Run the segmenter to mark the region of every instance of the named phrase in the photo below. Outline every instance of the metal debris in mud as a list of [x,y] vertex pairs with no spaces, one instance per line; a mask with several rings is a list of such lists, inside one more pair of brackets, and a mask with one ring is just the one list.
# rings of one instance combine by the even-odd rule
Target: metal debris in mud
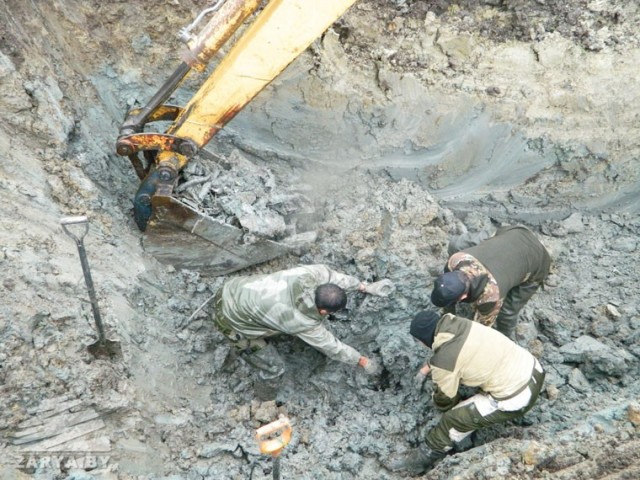
[[206,152],[200,156],[199,161],[189,163],[182,172],[182,182],[176,187],[175,192],[181,201],[200,212],[219,221],[244,230],[246,243],[251,243],[252,237],[279,240],[309,231],[310,220],[317,215],[310,199],[294,185],[283,185],[278,183],[274,174],[270,169],[256,164],[235,149],[228,156],[224,157]]

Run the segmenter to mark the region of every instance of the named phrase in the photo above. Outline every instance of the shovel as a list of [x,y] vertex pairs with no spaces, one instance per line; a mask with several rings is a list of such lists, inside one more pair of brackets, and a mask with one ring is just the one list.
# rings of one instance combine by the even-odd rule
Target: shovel
[[[87,216],[78,216],[61,218],[60,222],[65,233],[74,240],[77,246],[84,276],[91,303],[94,318],[98,333],[98,341],[88,346],[88,351],[96,357],[106,357],[113,358],[120,357],[122,353],[120,344],[116,341],[107,340],[105,334],[91,275],[83,240],[89,229]],[[79,233],[75,235],[71,229],[73,224]],[[78,229],[83,226],[82,230]]]
[[261,453],[272,455],[273,461],[273,480],[280,480],[280,453],[288,444],[291,438],[292,430],[290,420],[283,415],[280,419],[264,426],[256,430],[256,437]]

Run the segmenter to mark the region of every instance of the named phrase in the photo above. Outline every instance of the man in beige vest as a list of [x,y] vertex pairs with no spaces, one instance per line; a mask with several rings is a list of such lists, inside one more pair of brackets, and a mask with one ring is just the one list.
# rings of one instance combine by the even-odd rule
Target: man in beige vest
[[[530,353],[497,331],[476,322],[449,314],[441,315],[434,311],[422,311],[411,322],[410,332],[412,336],[434,352],[429,362],[422,367],[417,377],[425,378],[430,372],[434,385],[433,402],[438,409],[444,412],[436,426],[428,431],[423,444],[406,455],[391,460],[389,467],[392,471],[406,470],[415,474],[421,473],[431,468],[451,450],[454,444],[463,440],[477,429],[521,417],[534,406],[543,384],[545,373],[537,359]],[[460,385],[480,388],[479,393],[461,402],[458,392]]]

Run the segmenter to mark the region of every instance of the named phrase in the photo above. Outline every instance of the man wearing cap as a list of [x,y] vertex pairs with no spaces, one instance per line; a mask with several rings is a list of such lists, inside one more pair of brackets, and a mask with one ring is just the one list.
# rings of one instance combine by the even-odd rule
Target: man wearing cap
[[548,251],[530,230],[522,226],[508,226],[499,228],[494,236],[476,245],[462,250],[450,256],[442,274],[436,278],[431,295],[432,303],[450,313],[455,312],[455,305],[460,302],[470,303],[474,311],[474,320],[488,326],[496,325],[496,329],[511,339],[517,323],[519,313],[528,301],[543,283],[549,273],[551,261]]
[[[538,360],[529,352],[495,330],[467,319],[449,314],[441,315],[434,311],[424,311],[417,314],[410,326],[410,335],[434,351],[431,359],[420,371],[418,376],[427,376],[430,372],[434,384],[433,401],[436,407],[443,412],[438,424],[427,432],[424,443],[402,456],[391,460],[388,466],[392,471],[406,470],[414,474],[419,474],[431,468],[447,454],[456,442],[460,442],[477,429],[521,417],[534,406],[542,386],[545,374]],[[460,403],[458,390],[460,385],[479,388],[481,392]]]

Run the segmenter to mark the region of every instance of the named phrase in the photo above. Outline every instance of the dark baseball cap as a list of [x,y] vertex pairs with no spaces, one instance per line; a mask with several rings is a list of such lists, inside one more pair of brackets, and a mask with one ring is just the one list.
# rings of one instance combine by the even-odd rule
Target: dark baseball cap
[[467,277],[463,272],[457,271],[443,273],[435,279],[433,289],[431,295],[431,300],[434,305],[438,307],[446,307],[455,304],[462,295],[466,292],[467,286]]

